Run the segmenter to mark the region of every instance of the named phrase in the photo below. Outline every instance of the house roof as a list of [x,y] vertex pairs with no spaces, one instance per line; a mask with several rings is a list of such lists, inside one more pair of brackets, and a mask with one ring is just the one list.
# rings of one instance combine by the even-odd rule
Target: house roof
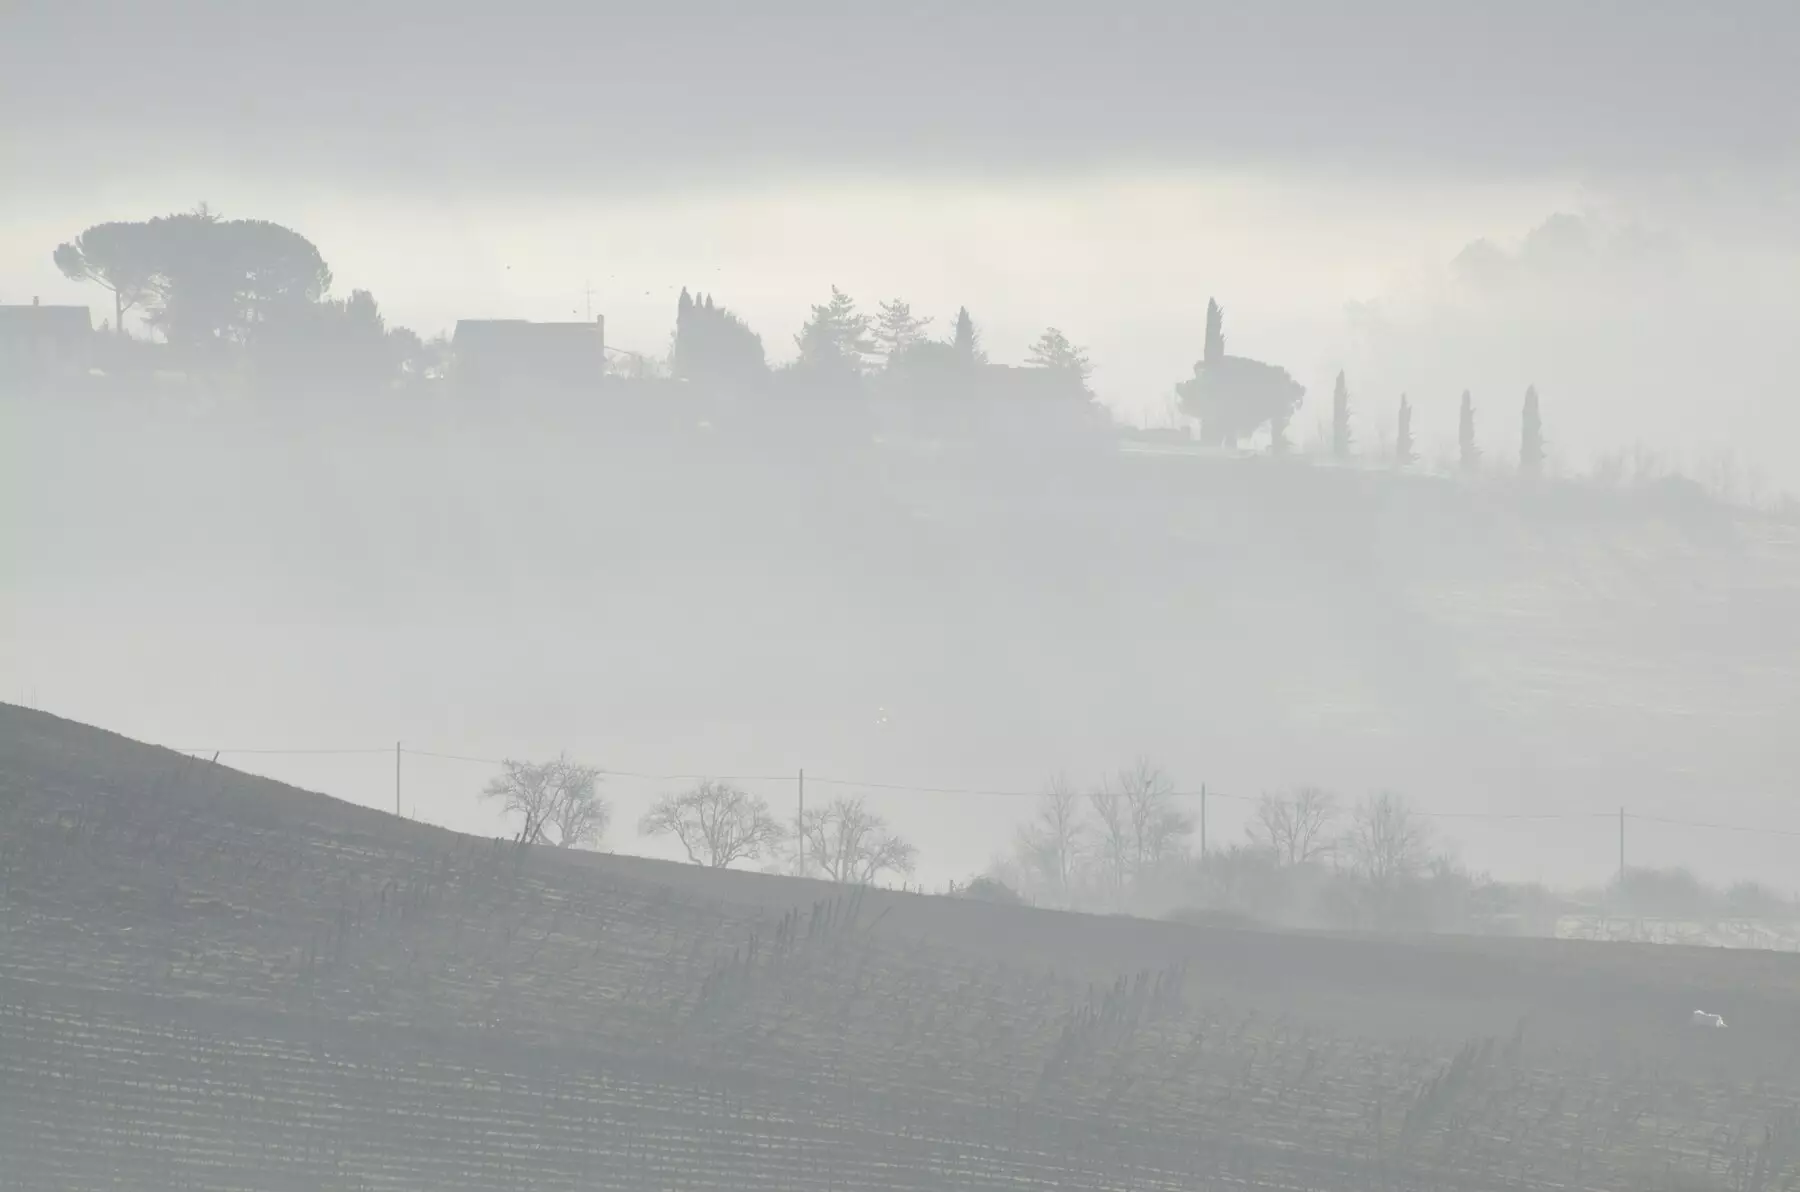
[[78,338],[92,333],[93,327],[90,308],[76,305],[0,305],[0,334],[10,337],[45,336],[69,339]]
[[603,345],[603,329],[599,322],[537,322],[509,319],[459,320],[453,332],[453,346],[458,352],[473,350],[484,353],[599,352]]

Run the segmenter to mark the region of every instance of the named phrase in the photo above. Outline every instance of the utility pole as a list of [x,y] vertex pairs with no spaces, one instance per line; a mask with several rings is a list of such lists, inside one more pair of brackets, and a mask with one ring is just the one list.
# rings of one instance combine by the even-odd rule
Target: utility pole
[[1626,884],[1626,810],[1622,806],[1619,811],[1618,830],[1619,859],[1618,864],[1618,883],[1620,895],[1624,896]]
[[401,774],[402,744],[397,740],[395,747],[395,812],[397,817],[402,816],[401,791]]
[[804,768],[798,771],[797,830],[798,864],[799,876],[805,876],[805,846],[806,842],[804,832]]
[[1200,795],[1200,813],[1199,817],[1200,839],[1200,855],[1203,862],[1207,852],[1207,815],[1208,793],[1207,787],[1203,783]]

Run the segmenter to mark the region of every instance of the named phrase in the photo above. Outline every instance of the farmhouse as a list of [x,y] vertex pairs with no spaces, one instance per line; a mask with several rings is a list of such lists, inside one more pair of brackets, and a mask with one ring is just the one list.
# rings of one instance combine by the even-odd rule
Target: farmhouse
[[458,388],[480,391],[527,386],[537,388],[582,389],[597,387],[605,372],[604,317],[591,322],[536,322],[510,319],[458,321],[453,334],[451,374]]
[[0,380],[74,375],[85,371],[91,363],[94,334],[89,307],[61,305],[41,305],[35,298],[30,305],[0,305]]

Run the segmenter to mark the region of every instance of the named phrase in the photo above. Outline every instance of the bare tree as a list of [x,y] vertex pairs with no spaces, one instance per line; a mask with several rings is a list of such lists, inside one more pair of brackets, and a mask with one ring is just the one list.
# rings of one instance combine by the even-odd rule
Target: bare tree
[[1126,810],[1134,872],[1139,873],[1154,868],[1174,855],[1180,844],[1193,830],[1193,817],[1176,807],[1174,786],[1167,774],[1147,760],[1140,758],[1116,777]]
[[1059,775],[1051,781],[1038,802],[1037,812],[1031,821],[1019,830],[1015,846],[1021,869],[1032,884],[1059,902],[1067,902],[1072,891],[1086,831],[1081,815],[1081,795],[1065,776]]
[[1430,833],[1428,827],[1411,809],[1404,799],[1390,792],[1381,792],[1365,799],[1354,810],[1344,846],[1354,868],[1373,884],[1384,886],[1418,875],[1425,867],[1430,857]]
[[521,817],[522,823],[516,840],[528,844],[549,843],[563,848],[596,844],[601,839],[610,820],[611,808],[597,793],[600,770],[561,757],[544,763],[528,763],[509,759],[502,762],[502,772],[485,786],[482,797],[501,801],[504,813]]
[[1119,892],[1126,887],[1131,877],[1133,854],[1129,811],[1124,796],[1107,782],[1088,792],[1087,799],[1096,821],[1097,851],[1103,876],[1112,891]]
[[1132,880],[1172,857],[1183,839],[1192,831],[1193,819],[1174,805],[1175,793],[1168,775],[1148,761],[1141,758],[1087,797],[1098,822],[1099,848],[1106,875],[1115,891],[1123,890]]
[[1319,859],[1330,851],[1332,842],[1329,831],[1338,814],[1337,800],[1330,793],[1315,787],[1305,787],[1294,792],[1287,799],[1265,793],[1259,800],[1248,831],[1253,843],[1270,851],[1280,864],[1291,866],[1304,864]]
[[640,821],[639,833],[649,836],[675,835],[691,862],[715,868],[725,868],[740,860],[754,860],[778,846],[786,837],[786,830],[770,813],[767,802],[731,785],[709,779],[682,793],[663,795]]
[[837,799],[822,809],[808,810],[801,822],[808,865],[835,883],[867,885],[886,873],[911,874],[916,861],[917,849],[892,832],[880,815],[868,809],[861,799]]

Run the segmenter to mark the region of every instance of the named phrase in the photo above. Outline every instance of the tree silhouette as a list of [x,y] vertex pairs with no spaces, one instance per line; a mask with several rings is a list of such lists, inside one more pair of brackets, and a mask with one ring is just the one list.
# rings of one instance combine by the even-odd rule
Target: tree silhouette
[[1027,367],[1047,369],[1070,375],[1085,391],[1087,381],[1092,372],[1092,366],[1084,348],[1077,347],[1059,330],[1053,327],[1047,329],[1028,352]]
[[1287,426],[1303,400],[1305,391],[1284,369],[1247,358],[1225,355],[1221,307],[1209,300],[1203,358],[1194,365],[1194,376],[1175,387],[1184,412],[1200,421],[1203,441],[1215,446],[1231,446],[1267,425],[1271,431],[1271,450],[1279,455],[1287,449]]
[[1395,462],[1398,467],[1406,467],[1417,461],[1417,457],[1412,429],[1412,409],[1406,395],[1402,394],[1400,399],[1395,447]]
[[1466,390],[1462,393],[1459,417],[1459,429],[1458,436],[1460,465],[1465,472],[1474,472],[1479,466],[1480,450],[1476,441],[1475,422],[1475,411],[1470,392]]
[[502,773],[489,782],[482,792],[483,797],[500,801],[505,812],[521,816],[522,823],[516,840],[525,844],[550,843],[564,848],[598,843],[610,818],[610,807],[597,794],[599,770],[560,757],[545,763],[529,763],[509,759],[502,763]]
[[1284,456],[1290,453],[1292,446],[1288,433],[1291,415],[1285,413],[1270,419],[1270,454],[1277,456]]
[[1341,370],[1337,375],[1334,388],[1332,422],[1332,453],[1338,459],[1347,459],[1351,451],[1351,439],[1349,395],[1345,375]]
[[1073,894],[1078,866],[1085,846],[1086,830],[1081,814],[1081,795],[1065,776],[1057,776],[1040,798],[1038,811],[1030,823],[1019,829],[1015,841],[1015,850],[1021,865],[1035,887],[1047,894],[1057,905],[1066,905]]
[[858,376],[864,371],[866,360],[876,352],[876,344],[872,338],[870,317],[857,311],[853,300],[834,285],[828,303],[812,306],[809,319],[795,339],[799,352],[798,366],[809,370]]
[[94,283],[113,293],[115,300],[114,331],[124,336],[124,315],[141,304],[150,296],[156,267],[151,241],[144,223],[108,222],[90,227],[70,242],[60,245],[54,250],[53,259],[58,269],[71,280]]
[[150,324],[171,343],[189,346],[245,343],[256,327],[305,313],[306,307],[321,300],[331,288],[332,274],[316,247],[302,235],[281,225],[259,220],[224,220],[203,206],[194,211],[155,218],[144,225],[147,251],[155,266],[147,306]]
[[670,371],[673,376],[687,380],[741,382],[759,378],[768,371],[762,338],[726,307],[715,305],[711,294],[694,299],[684,287],[678,302],[676,326],[670,352]]
[[952,347],[958,358],[968,365],[986,363],[987,357],[980,345],[980,336],[966,307],[959,307],[951,342]]
[[1178,845],[1193,829],[1192,819],[1175,805],[1174,785],[1165,773],[1145,759],[1139,759],[1109,782],[1090,792],[1087,800],[1097,822],[1100,856],[1106,877],[1115,892],[1123,891],[1132,881],[1172,857]]
[[835,883],[869,885],[885,873],[911,873],[916,862],[917,849],[893,833],[881,816],[867,809],[861,799],[837,799],[822,809],[808,809],[799,827],[805,840],[807,863]]
[[1353,810],[1351,828],[1342,842],[1353,868],[1372,884],[1381,888],[1414,876],[1424,868],[1429,857],[1430,835],[1427,825],[1411,809],[1404,799],[1388,791],[1367,797]]
[[1329,793],[1314,786],[1297,790],[1288,798],[1265,794],[1259,800],[1252,820],[1247,830],[1253,843],[1270,851],[1280,864],[1291,866],[1306,864],[1327,854],[1333,845],[1329,830],[1338,813],[1336,799]]
[[262,384],[282,388],[321,380],[354,385],[380,385],[398,378],[404,361],[423,354],[417,336],[401,327],[390,330],[374,296],[367,290],[354,290],[346,300],[326,299],[293,307],[271,321],[253,324],[248,330],[247,351]]
[[1520,472],[1527,477],[1536,477],[1542,474],[1544,462],[1544,447],[1538,394],[1534,386],[1528,386],[1523,403],[1520,459]]
[[884,361],[891,364],[896,355],[923,341],[926,329],[932,321],[929,317],[922,318],[913,315],[909,304],[899,299],[880,303],[873,330],[873,338]]
[[1209,364],[1221,361],[1225,358],[1225,343],[1222,330],[1222,310],[1215,299],[1209,298],[1205,326],[1203,346],[1203,361]]
[[708,779],[683,793],[664,795],[640,821],[639,832],[647,836],[675,835],[691,862],[714,868],[725,868],[740,860],[753,860],[786,839],[786,830],[770,813],[767,802],[726,783]]

